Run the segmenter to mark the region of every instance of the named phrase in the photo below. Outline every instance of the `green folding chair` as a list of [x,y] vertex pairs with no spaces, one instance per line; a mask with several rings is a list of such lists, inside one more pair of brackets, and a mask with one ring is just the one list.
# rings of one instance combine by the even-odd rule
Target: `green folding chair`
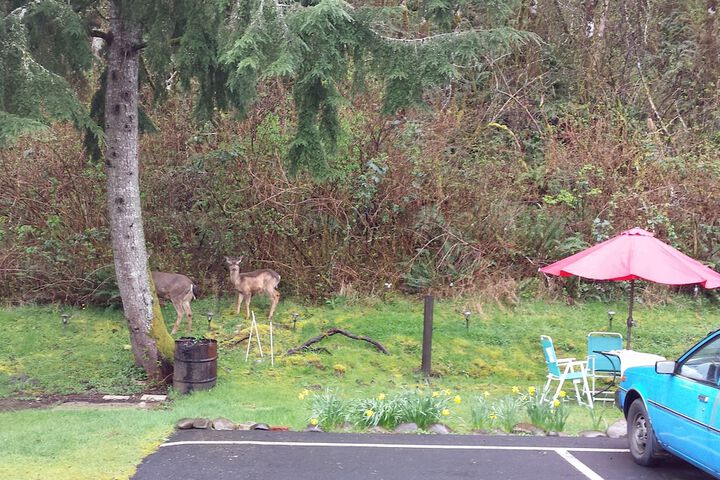
[[[619,350],[623,348],[623,338],[621,334],[612,332],[590,332],[587,337],[587,349],[589,376],[591,380],[591,392],[595,401],[614,401],[613,388],[616,379],[621,373],[620,358],[604,353],[615,350]],[[598,388],[596,380],[600,380],[602,384],[602,388]]]
[[[543,389],[542,400],[548,400],[553,401],[558,398],[566,381],[570,381],[573,386],[578,404],[593,407],[593,401],[588,382],[588,376],[587,361],[580,361],[573,358],[558,359],[555,350],[552,338],[548,336],[540,335],[541,345],[547,366],[548,370],[547,381]],[[548,398],[551,388],[552,382],[557,382],[557,386],[554,391],[552,397]]]

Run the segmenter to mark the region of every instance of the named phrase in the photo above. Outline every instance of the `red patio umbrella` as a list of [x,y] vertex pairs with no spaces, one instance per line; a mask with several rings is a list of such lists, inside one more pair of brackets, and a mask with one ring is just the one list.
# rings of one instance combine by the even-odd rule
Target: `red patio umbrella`
[[543,273],[560,276],[576,276],[595,280],[630,281],[630,295],[626,345],[630,349],[635,280],[640,279],[668,285],[682,285],[697,284],[709,289],[720,287],[720,274],[655,238],[654,234],[639,228],[635,228],[623,232],[617,236],[538,270]]

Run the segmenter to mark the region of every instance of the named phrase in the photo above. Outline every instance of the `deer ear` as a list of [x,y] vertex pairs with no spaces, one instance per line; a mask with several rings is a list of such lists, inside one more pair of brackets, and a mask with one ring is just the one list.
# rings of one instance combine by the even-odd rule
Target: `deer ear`
[[238,263],[241,263],[243,260],[244,256],[240,256],[237,260]]
[[231,264],[232,263],[232,259],[229,257],[225,256],[225,259],[228,264]]

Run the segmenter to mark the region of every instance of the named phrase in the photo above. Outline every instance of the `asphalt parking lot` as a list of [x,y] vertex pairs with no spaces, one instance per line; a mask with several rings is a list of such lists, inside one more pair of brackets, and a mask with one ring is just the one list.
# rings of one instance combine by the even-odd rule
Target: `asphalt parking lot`
[[174,433],[157,451],[146,458],[138,468],[133,480],[155,480],[163,478],[216,480],[259,479],[327,480],[394,479],[430,480],[447,479],[490,479],[525,480],[529,479],[656,480],[711,480],[711,476],[682,461],[674,459],[657,468],[642,468],[631,461],[625,439],[561,437],[488,436],[480,435],[389,435],[246,431],[185,430]]

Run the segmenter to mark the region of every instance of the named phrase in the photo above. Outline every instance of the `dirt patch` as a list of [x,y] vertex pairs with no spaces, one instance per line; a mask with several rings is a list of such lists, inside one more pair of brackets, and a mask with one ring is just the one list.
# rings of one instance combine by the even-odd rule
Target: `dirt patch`
[[0,398],[0,412],[40,408],[52,408],[63,404],[84,405],[91,406],[95,405],[99,406],[106,405],[121,406],[125,405],[130,406],[134,406],[143,403],[142,395],[167,395],[167,388],[161,387],[157,387],[142,393],[131,395],[126,399],[106,398],[104,397],[114,394],[87,392],[89,393],[63,395],[49,394],[35,395],[31,396],[25,395],[20,395],[12,397]]

